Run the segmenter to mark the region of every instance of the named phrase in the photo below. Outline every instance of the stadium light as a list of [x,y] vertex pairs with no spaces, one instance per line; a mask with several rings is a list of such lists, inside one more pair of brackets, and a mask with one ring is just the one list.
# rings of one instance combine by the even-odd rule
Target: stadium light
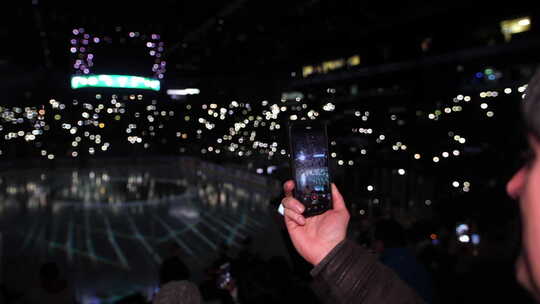
[[171,89],[167,90],[167,94],[169,95],[176,96],[194,95],[198,95],[200,92],[200,90],[196,88],[187,88],[185,89]]
[[122,75],[87,75],[83,76],[71,76],[71,89],[78,89],[86,87],[95,87],[118,88],[141,89],[159,91],[160,89],[160,80],[136,76]]

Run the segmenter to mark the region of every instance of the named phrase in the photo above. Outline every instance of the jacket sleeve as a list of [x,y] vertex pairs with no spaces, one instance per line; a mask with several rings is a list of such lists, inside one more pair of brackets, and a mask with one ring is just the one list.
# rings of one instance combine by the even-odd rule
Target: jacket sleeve
[[310,273],[314,277],[313,286],[314,290],[325,303],[357,303],[370,304],[375,303],[379,304],[384,303],[401,304],[424,303],[418,295],[389,268],[377,261],[377,257],[350,241],[345,240],[336,246]]

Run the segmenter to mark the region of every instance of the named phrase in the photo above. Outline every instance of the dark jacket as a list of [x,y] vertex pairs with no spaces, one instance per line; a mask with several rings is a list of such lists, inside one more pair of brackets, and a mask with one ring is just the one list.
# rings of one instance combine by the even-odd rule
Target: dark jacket
[[314,278],[314,290],[325,303],[349,303],[380,304],[389,303],[393,304],[406,303],[424,303],[422,299],[410,288],[388,267],[378,262],[377,257],[350,241],[346,240],[336,246],[310,273]]

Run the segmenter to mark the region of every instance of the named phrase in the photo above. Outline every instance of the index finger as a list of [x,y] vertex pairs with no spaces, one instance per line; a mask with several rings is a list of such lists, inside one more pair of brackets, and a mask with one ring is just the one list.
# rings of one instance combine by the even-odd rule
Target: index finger
[[293,180],[289,180],[284,183],[283,187],[285,195],[286,196],[293,196],[293,192],[295,185],[294,181]]

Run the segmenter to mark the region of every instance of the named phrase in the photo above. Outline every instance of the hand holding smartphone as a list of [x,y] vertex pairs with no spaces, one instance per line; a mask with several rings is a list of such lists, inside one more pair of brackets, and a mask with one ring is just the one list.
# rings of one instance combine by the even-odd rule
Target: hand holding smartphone
[[327,128],[324,122],[304,121],[293,123],[289,125],[289,132],[291,161],[291,165],[295,182],[294,197],[304,205],[305,209],[303,216],[309,217],[324,213],[328,210],[332,209],[332,199],[330,183],[330,174],[328,164],[328,150]]

